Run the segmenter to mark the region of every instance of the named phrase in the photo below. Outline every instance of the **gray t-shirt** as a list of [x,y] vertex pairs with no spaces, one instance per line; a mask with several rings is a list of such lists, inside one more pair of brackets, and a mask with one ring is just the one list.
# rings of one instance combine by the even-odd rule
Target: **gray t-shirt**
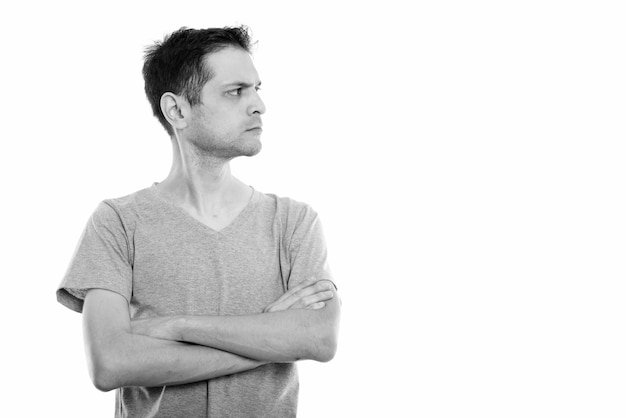
[[[232,315],[261,313],[264,307],[278,298],[289,288],[310,277],[332,280],[327,263],[325,242],[318,216],[308,205],[289,199],[254,191],[249,203],[231,224],[219,231],[213,230],[164,198],[154,185],[128,196],[103,201],[92,215],[79,242],[67,272],[57,291],[57,300],[69,308],[81,313],[86,290],[94,288],[106,289],[120,294],[129,301],[131,318],[176,315]],[[116,417],[290,417],[296,415],[298,388],[297,368],[293,363],[273,363],[240,373],[191,384],[160,387],[126,387],[118,389],[116,397]]]

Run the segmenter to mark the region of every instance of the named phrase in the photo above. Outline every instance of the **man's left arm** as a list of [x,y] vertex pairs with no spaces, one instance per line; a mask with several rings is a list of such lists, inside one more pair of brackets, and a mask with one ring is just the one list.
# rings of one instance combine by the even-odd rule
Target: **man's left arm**
[[133,321],[133,332],[161,338],[207,346],[260,361],[289,362],[305,359],[327,362],[333,358],[336,353],[341,303],[334,286],[329,280],[304,282],[290,290],[266,308],[264,313],[249,315],[217,316],[186,316],[160,317]]
[[260,361],[289,362],[304,359],[310,359],[325,362],[333,358],[336,352],[341,304],[327,263],[327,250],[321,223],[317,214],[310,206],[289,205],[289,211],[284,220],[284,258],[289,260],[288,273],[288,290],[279,298],[265,308],[263,313],[237,316],[183,316],[168,318],[158,318],[144,325],[137,333],[146,332],[152,336],[208,346]]

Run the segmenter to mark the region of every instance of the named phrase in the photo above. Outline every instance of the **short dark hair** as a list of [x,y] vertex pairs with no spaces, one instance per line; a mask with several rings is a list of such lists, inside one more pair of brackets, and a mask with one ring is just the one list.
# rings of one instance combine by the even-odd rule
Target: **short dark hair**
[[145,84],[145,92],[150,103],[154,114],[169,134],[173,136],[173,128],[166,120],[160,108],[160,101],[163,94],[169,92],[184,96],[192,106],[201,103],[201,91],[203,87],[213,76],[204,59],[207,54],[214,53],[230,46],[242,49],[251,53],[251,38],[247,26],[233,27],[198,29],[191,29],[183,27],[167,36],[160,42],[156,42],[145,49],[143,72]]

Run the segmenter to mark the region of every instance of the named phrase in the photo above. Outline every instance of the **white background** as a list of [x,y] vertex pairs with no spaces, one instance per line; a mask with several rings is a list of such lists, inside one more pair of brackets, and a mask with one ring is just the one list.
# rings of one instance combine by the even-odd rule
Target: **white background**
[[264,149],[258,157],[233,161],[233,172],[259,190],[307,201],[320,213],[343,302],[340,348],[332,363],[301,363],[300,417],[622,417],[626,415],[625,263],[626,237],[626,128],[626,16],[618,1],[511,1],[343,2],[338,0],[309,2],[56,2],[15,2],[0,9],[1,152],[2,326],[2,399],[6,416],[112,417],[114,394],[97,392],[88,378],[82,343],[81,317],[56,303],[55,292],[89,215],[101,199],[128,194],[165,178],[170,164],[169,139],[151,113],[143,92],[141,73],[143,47],[182,26],[203,27],[248,24],[259,42],[254,56],[266,105]]

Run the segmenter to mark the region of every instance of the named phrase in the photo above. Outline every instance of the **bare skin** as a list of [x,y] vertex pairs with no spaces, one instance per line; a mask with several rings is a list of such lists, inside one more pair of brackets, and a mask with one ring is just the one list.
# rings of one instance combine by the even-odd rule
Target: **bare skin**
[[[265,360],[253,359],[215,348],[164,339],[170,336],[163,333],[167,326],[168,317],[131,321],[128,303],[125,298],[116,293],[101,289],[92,289],[87,293],[83,311],[84,332],[89,371],[96,388],[106,391],[125,386],[156,386],[182,384],[214,378],[255,368],[273,361],[285,361],[285,352],[274,357],[268,356]],[[322,303],[328,303],[328,295],[323,291],[319,291],[315,284],[307,283],[306,289],[293,303],[285,302],[284,295],[271,305],[278,309],[319,310]]]
[[149,318],[132,321],[131,326],[134,333],[176,341],[180,341],[208,346],[261,361],[282,362],[291,362],[302,359],[313,359],[319,361],[329,361],[336,351],[333,342],[336,338],[337,327],[328,327],[326,323],[332,323],[339,307],[339,299],[333,300],[336,296],[334,286],[331,282],[310,280],[304,282],[288,291],[276,301],[266,307],[263,314],[228,316],[180,316]]

